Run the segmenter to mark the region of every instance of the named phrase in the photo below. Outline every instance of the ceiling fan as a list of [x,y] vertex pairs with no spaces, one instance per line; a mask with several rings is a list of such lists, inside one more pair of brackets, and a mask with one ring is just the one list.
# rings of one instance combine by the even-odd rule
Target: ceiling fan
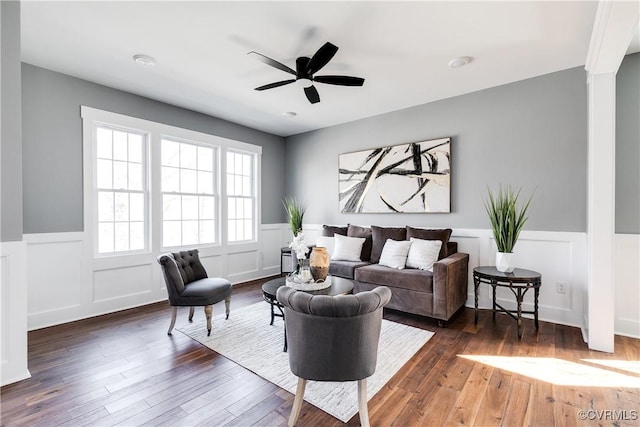
[[305,94],[310,103],[314,104],[320,102],[320,98],[317,89],[313,86],[313,82],[346,86],[362,86],[364,82],[363,78],[357,77],[336,75],[316,76],[313,75],[326,65],[331,60],[339,48],[328,41],[311,57],[300,57],[296,59],[296,71],[281,63],[254,51],[247,53],[266,64],[295,76],[296,78],[267,84],[254,89],[260,91],[278,87],[297,82],[304,87]]

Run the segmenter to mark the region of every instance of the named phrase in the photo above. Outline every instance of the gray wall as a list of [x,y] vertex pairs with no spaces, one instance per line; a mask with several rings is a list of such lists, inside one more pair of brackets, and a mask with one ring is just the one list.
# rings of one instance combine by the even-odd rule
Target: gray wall
[[640,52],[625,57],[617,74],[616,83],[616,220],[616,233],[640,234]]
[[22,64],[23,133],[24,233],[66,232],[83,231],[82,125],[79,106],[84,105],[189,129],[262,146],[262,223],[277,223],[285,221],[281,201],[284,196],[285,177],[284,172],[285,143],[283,138],[245,127],[206,115],[187,110],[27,64]]
[[[525,195],[537,188],[525,229],[536,230],[585,232],[586,228],[587,138],[587,97],[586,76],[583,69],[575,68],[440,101],[287,138],[287,192],[309,202],[309,209],[305,219],[309,223],[408,225],[428,227],[491,228],[482,204],[488,187],[503,183],[522,187]],[[337,162],[339,153],[452,136],[452,214],[340,214],[338,204]]]
[[22,181],[21,87],[20,86],[21,77],[20,66],[20,3],[12,1],[1,1],[0,6],[0,94],[0,151],[0,186],[0,241],[21,241],[23,232]]

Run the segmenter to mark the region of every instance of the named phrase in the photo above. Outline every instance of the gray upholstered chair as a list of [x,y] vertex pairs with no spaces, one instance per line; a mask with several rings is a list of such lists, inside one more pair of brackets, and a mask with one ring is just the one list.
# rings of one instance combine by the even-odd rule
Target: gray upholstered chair
[[289,426],[294,426],[299,415],[304,395],[307,380],[324,381],[358,381],[358,396],[360,420],[363,426],[369,426],[367,402],[366,379],[375,372],[383,308],[391,299],[391,291],[386,287],[379,287],[372,290],[352,295],[341,295],[337,296],[315,295],[297,291],[289,287],[280,287],[277,292],[277,299],[284,307],[290,369],[298,378],[298,383],[292,411],[289,420]]
[[232,288],[231,284],[228,280],[220,278],[208,278],[206,271],[199,259],[198,249],[164,254],[158,257],[158,261],[162,268],[167,289],[169,303],[172,309],[172,318],[168,332],[169,336],[174,328],[178,306],[190,306],[189,321],[192,321],[195,306],[204,306],[208,335],[212,332],[211,321],[214,303],[225,300],[226,318],[229,317]]

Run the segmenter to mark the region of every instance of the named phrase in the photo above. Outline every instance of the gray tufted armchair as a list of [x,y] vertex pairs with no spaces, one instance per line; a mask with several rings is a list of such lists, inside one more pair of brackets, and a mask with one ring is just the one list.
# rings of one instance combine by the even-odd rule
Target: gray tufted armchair
[[175,324],[178,306],[190,306],[189,321],[192,321],[195,306],[204,306],[208,335],[210,335],[212,327],[211,323],[213,304],[224,300],[227,320],[229,316],[232,287],[228,280],[220,278],[208,278],[206,271],[200,261],[197,249],[165,254],[158,257],[158,261],[162,268],[167,289],[169,302],[172,309],[172,317],[168,333],[170,335]]
[[358,381],[358,397],[361,426],[369,426],[367,403],[366,379],[375,372],[383,308],[391,299],[391,291],[386,287],[378,287],[372,290],[352,295],[329,296],[323,295],[313,295],[295,290],[289,287],[280,287],[277,292],[277,299],[284,307],[290,369],[299,378],[295,398],[288,426],[294,426],[299,415],[304,395],[307,380],[324,381]]

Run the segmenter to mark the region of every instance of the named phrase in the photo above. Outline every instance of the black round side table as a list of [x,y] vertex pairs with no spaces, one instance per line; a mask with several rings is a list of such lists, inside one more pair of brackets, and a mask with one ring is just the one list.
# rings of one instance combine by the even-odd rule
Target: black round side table
[[[517,321],[517,329],[518,339],[522,339],[522,314],[534,314],[534,320],[536,331],[539,327],[538,316],[538,307],[539,291],[541,284],[541,274],[537,272],[529,270],[516,268],[512,273],[507,273],[499,272],[495,266],[481,266],[473,269],[475,308],[475,317],[474,324],[477,324],[478,318],[478,289],[481,282],[492,286],[493,305],[492,312],[494,320],[497,311],[507,314]],[[496,301],[496,287],[505,287],[511,290],[516,299],[517,305],[517,310],[508,310],[501,306]],[[522,304],[524,296],[528,290],[534,288],[534,311],[522,311]]]

